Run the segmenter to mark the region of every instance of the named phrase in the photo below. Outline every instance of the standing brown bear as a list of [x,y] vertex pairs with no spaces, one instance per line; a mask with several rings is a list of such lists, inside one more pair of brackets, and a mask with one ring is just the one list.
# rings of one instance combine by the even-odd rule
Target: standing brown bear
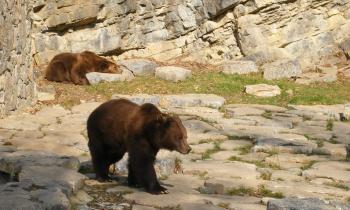
[[50,62],[46,70],[46,79],[50,81],[61,82],[72,82],[77,85],[88,85],[89,83],[85,75],[90,72],[116,73],[120,73],[119,67],[115,63],[97,55],[94,53],[89,51],[85,51],[80,53],[62,53],[55,56]]
[[154,194],[162,194],[167,193],[167,189],[161,186],[157,179],[154,167],[154,162],[157,154],[160,149],[174,150],[184,154],[189,153],[191,149],[187,142],[187,133],[179,117],[161,113],[157,107],[152,104],[147,103],[140,106],[132,102],[125,99],[117,99],[106,102],[95,109],[89,117],[87,123],[87,128],[89,140],[88,145],[89,147],[96,176],[99,181],[105,181],[110,179],[108,173],[110,165],[120,160],[127,151],[129,155],[128,164],[128,186],[139,186],[144,187],[147,192]]

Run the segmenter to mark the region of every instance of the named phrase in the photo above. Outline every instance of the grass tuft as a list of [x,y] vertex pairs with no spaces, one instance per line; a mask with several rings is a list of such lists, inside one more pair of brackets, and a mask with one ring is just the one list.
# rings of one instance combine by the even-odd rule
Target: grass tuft
[[252,144],[248,144],[246,145],[240,146],[240,147],[235,149],[235,150],[240,151],[240,155],[244,155],[250,153],[250,152],[253,147],[253,146]]
[[309,162],[300,168],[303,170],[307,170],[311,168],[314,164],[318,162],[319,161],[313,160]]
[[326,125],[326,127],[328,131],[332,131],[333,129],[334,122],[333,124],[334,120],[332,119],[328,119]]
[[260,185],[257,190],[255,190],[252,188],[241,186],[237,188],[232,188],[226,191],[227,196],[228,195],[235,196],[244,196],[246,195],[260,197],[282,198],[284,198],[284,196],[282,192],[274,192],[268,189],[263,185]]
[[211,155],[219,151],[221,151],[220,144],[220,142],[214,142],[214,147],[213,149],[209,149],[205,152],[202,155],[202,160],[208,159],[212,156]]
[[345,185],[341,183],[335,182],[325,182],[324,184],[328,186],[334,187],[348,191],[350,190],[350,187]]

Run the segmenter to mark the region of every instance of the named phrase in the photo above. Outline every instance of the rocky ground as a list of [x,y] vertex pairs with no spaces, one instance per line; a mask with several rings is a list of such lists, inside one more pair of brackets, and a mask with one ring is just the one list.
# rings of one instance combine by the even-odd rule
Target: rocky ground
[[[5,209],[134,209],[138,210],[157,209],[245,209],[249,210],[270,209],[350,209],[350,174],[349,149],[350,141],[349,104],[326,106],[298,106],[280,107],[268,105],[226,104],[223,98],[213,95],[181,95],[151,96],[147,95],[123,96],[139,103],[150,102],[156,104],[164,111],[180,115],[188,132],[188,140],[194,150],[188,155],[166,152],[160,152],[156,165],[157,171],[163,185],[169,189],[169,194],[156,196],[145,193],[142,189],[127,188],[125,184],[125,158],[116,165],[115,172],[116,181],[101,184],[94,180],[92,174],[86,134],[86,120],[90,112],[101,103],[95,102],[85,102],[70,109],[65,109],[58,105],[43,108],[35,113],[19,113],[0,120],[0,206]],[[115,94],[114,98],[122,97]]]

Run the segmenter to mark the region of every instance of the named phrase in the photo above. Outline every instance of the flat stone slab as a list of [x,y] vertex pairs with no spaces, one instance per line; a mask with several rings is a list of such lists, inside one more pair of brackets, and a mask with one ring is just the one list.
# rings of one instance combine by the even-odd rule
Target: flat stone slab
[[133,79],[134,77],[134,76],[130,71],[126,70],[122,72],[122,74],[105,73],[97,72],[91,72],[86,74],[86,77],[91,85],[94,85],[102,82],[106,82],[123,81],[129,81]]
[[20,187],[18,187],[19,183],[12,182],[6,184],[2,186],[0,186],[0,198],[1,208],[4,209],[29,209],[42,210],[46,209],[43,205],[37,202],[33,201],[32,197],[31,197],[29,192],[25,190]]
[[133,96],[129,95],[113,94],[115,95],[112,95],[111,99],[118,99],[122,98],[127,99],[139,105],[141,105],[145,103],[149,103],[153,104],[157,106],[159,105],[160,97],[162,96],[155,95],[141,94],[131,95]]
[[251,108],[260,109],[269,112],[284,112],[288,110],[287,108],[283,107],[281,107],[273,105],[269,105],[253,104],[229,104],[225,105],[225,108]]
[[77,105],[73,106],[71,109],[72,113],[83,114],[88,115],[95,109],[103,103],[97,102],[87,102],[89,103],[84,103]]
[[2,154],[0,157],[0,171],[2,171],[13,175],[19,173],[23,167],[30,166],[59,166],[64,167],[68,169],[72,169],[77,170],[79,167],[79,160],[75,157],[59,156],[45,152],[39,151],[16,151],[18,152]]
[[206,142],[219,142],[224,141],[228,139],[228,137],[224,135],[216,133],[216,132],[201,133],[193,132],[187,132],[188,137],[187,142],[192,145],[201,143]]
[[150,75],[154,75],[156,67],[158,67],[158,65],[156,63],[149,60],[143,59],[129,59],[127,60],[122,60],[117,62],[117,64],[121,66],[122,68],[126,68],[130,71],[136,76]]
[[350,205],[348,204],[322,200],[317,198],[286,198],[284,199],[274,199],[269,201],[267,205],[267,210],[297,210],[295,209],[302,210],[338,210],[343,209],[341,210],[346,210],[350,209]]
[[348,162],[328,161],[327,162],[323,162],[315,163],[312,167],[311,169],[305,171],[304,170],[302,175],[305,177],[310,178],[324,177],[332,179],[336,181],[346,182],[350,182],[350,165]]
[[242,116],[257,115],[261,115],[266,112],[263,110],[251,107],[238,107],[236,108],[227,108],[225,109],[227,114],[232,117]]
[[229,61],[229,62],[225,62],[225,63],[220,65],[220,67],[219,67],[224,74],[246,74],[258,72],[258,69],[254,61]]
[[75,192],[82,187],[84,179],[87,179],[87,177],[73,170],[61,167],[53,166],[25,166],[18,175],[19,181],[30,180],[34,184],[38,186],[46,188],[54,186],[58,186],[64,189],[65,194],[69,195],[73,192]]
[[224,105],[225,101],[223,97],[212,94],[185,94],[181,95],[165,95],[161,98],[160,102],[160,106],[165,107],[204,107],[219,108]]
[[261,174],[256,170],[256,166],[253,164],[246,163],[234,161],[232,162],[220,161],[208,160],[206,161],[202,161],[190,162],[184,165],[183,166],[183,170],[184,174],[190,174],[194,175],[204,173],[206,173],[208,177],[223,177],[230,178],[234,177],[238,179],[243,179],[256,180]]
[[183,81],[187,79],[187,78],[191,76],[191,70],[186,69],[184,68],[172,66],[162,66],[164,67],[160,67],[156,68],[155,73],[156,78],[158,78],[174,82]]
[[260,97],[273,97],[281,94],[281,89],[276,85],[258,84],[254,85],[249,85],[245,86],[245,91],[248,95],[249,94]]
[[297,182],[285,180],[283,181],[273,182],[275,181],[265,183],[266,188],[271,190],[274,192],[281,192],[286,197],[295,197],[295,196],[300,198],[315,197],[325,199],[345,200],[348,196],[348,192],[345,190],[338,188],[326,186],[325,185],[315,184],[305,181],[306,180]]
[[21,130],[39,130],[42,124],[40,121],[35,121],[33,116],[29,114],[27,114],[23,113],[25,114],[13,115],[3,119],[0,119],[0,128],[6,129]]
[[314,149],[317,147],[316,143],[312,143],[309,141],[298,141],[288,140],[277,138],[260,138],[262,139],[257,139],[255,145],[253,149],[255,152],[262,151],[266,152],[275,150],[283,152],[287,152],[303,154],[312,154]]
[[156,95],[140,94],[131,96],[129,95],[124,95],[116,94],[112,96],[112,99],[116,99],[123,98],[130,100],[140,105],[144,103],[151,103],[157,106],[164,107],[162,108],[171,107],[207,107],[218,108],[222,106],[225,102],[225,98],[212,94],[191,94],[169,95]]

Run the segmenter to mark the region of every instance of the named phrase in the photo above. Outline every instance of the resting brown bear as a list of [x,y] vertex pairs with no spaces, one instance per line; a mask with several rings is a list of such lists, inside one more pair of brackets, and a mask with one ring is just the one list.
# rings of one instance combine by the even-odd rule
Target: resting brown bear
[[85,51],[80,53],[62,53],[55,56],[50,62],[46,70],[46,79],[51,81],[60,82],[72,82],[78,85],[88,85],[89,83],[85,75],[90,72],[116,73],[119,73],[120,71],[118,67],[115,63],[97,55],[94,53],[89,51]]
[[160,149],[174,150],[184,154],[189,153],[191,149],[187,142],[187,132],[178,116],[172,116],[160,112],[157,107],[152,104],[147,103],[140,106],[132,102],[125,99],[115,99],[107,102],[101,105],[92,112],[87,121],[87,128],[89,140],[88,144],[90,151],[96,177],[99,181],[105,181],[110,179],[108,173],[110,165],[120,160],[127,151],[129,155],[128,166],[128,186],[143,186],[148,193],[157,194],[167,193],[167,189],[161,186],[157,179],[155,170],[153,165],[157,154]]

